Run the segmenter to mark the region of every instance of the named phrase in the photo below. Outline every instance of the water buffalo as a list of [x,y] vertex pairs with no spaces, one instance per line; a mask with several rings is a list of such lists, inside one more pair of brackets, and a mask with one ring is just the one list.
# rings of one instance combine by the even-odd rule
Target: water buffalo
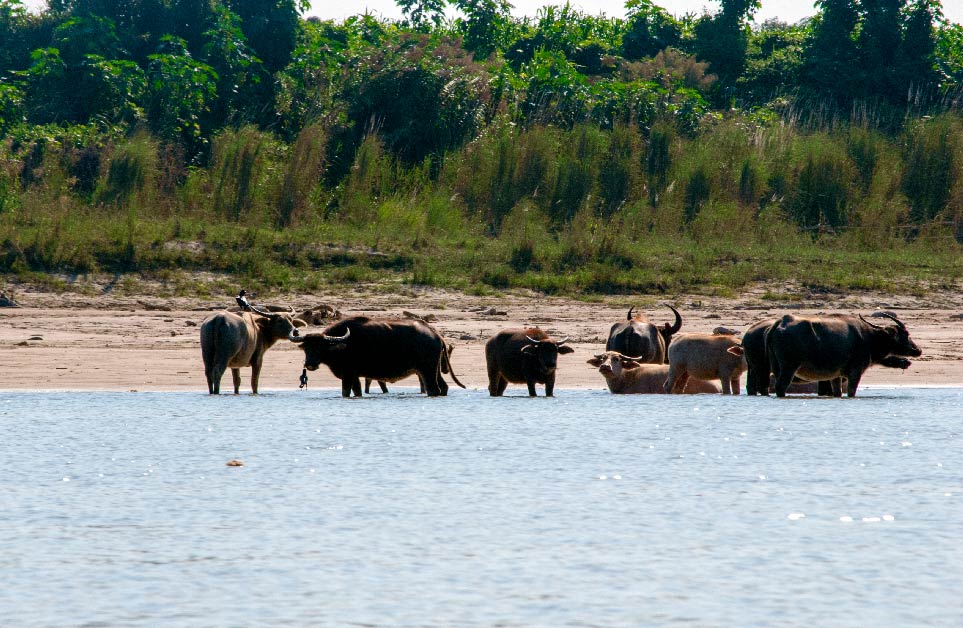
[[[608,351],[597,355],[586,362],[596,367],[605,379],[610,392],[614,394],[662,394],[666,392],[663,386],[669,374],[669,366],[664,364],[652,364],[642,363],[634,358],[624,356],[616,352]],[[720,389],[716,384],[690,377],[681,392],[692,394],[701,393],[719,393]]]
[[441,375],[443,367],[447,366],[455,383],[464,388],[447,363],[446,345],[438,332],[424,322],[410,319],[372,319],[361,315],[341,320],[331,325],[322,333],[292,335],[291,340],[299,344],[305,354],[304,368],[313,371],[325,363],[334,375],[342,381],[342,397],[362,396],[361,377],[390,382],[416,374],[424,383],[427,396],[441,396],[447,394],[448,386]]
[[279,340],[289,337],[297,327],[304,325],[303,321],[294,319],[288,313],[272,313],[254,308],[249,312],[234,313],[224,311],[210,315],[199,327],[203,362],[210,394],[219,394],[221,378],[227,368],[231,368],[235,394],[239,394],[240,380],[240,367],[251,367],[251,387],[254,394],[258,394],[258,382],[265,352]]
[[489,382],[489,391],[491,396],[501,396],[509,383],[527,383],[529,396],[536,396],[535,383],[545,384],[545,396],[552,397],[553,393],[558,355],[572,353],[573,349],[566,345],[567,338],[560,341],[553,341],[543,330],[536,328],[504,329],[486,342],[486,359]]
[[876,325],[863,318],[843,315],[805,318],[786,315],[772,325],[766,335],[766,348],[772,369],[776,377],[775,391],[777,396],[784,397],[794,377],[807,381],[820,381],[847,377],[847,395],[854,398],[862,375],[869,366],[876,364],[906,369],[911,363],[904,358],[920,356],[922,352],[911,338],[904,324],[891,314],[884,314],[895,324],[887,326]]
[[[450,357],[454,347],[451,343],[446,345],[447,355],[445,361],[442,363],[441,372],[447,374],[449,371]],[[378,384],[382,394],[388,393],[387,385],[388,381],[382,380],[378,380]],[[364,383],[364,394],[370,394],[370,386],[373,380],[366,377]],[[425,388],[424,384],[419,377],[420,389],[421,394],[425,392]],[[393,382],[401,380],[389,380]]]
[[606,351],[614,351],[625,355],[636,356],[644,363],[653,363],[657,364],[668,363],[668,355],[667,350],[674,335],[681,329],[682,319],[678,311],[671,306],[667,306],[674,312],[675,320],[673,324],[665,323],[661,328],[649,322],[639,315],[633,316],[631,307],[628,312],[626,321],[613,324],[610,330],[606,346]]
[[669,348],[669,376],[664,385],[665,392],[677,392],[684,387],[690,377],[706,380],[720,380],[723,394],[739,394],[740,387],[739,378],[747,368],[745,357],[728,352],[730,348],[739,345],[739,341],[731,335],[697,334],[685,334],[675,339]]
[[[743,334],[742,346],[748,367],[746,391],[750,395],[769,395],[769,388],[774,388],[774,379],[771,374],[770,360],[766,346],[766,336],[770,328],[778,319],[760,321],[753,325]],[[844,377],[817,381],[815,382],[805,382],[796,377],[787,392],[794,393],[816,393],[820,396],[840,396]],[[911,363],[904,358],[896,356],[888,356],[877,363],[884,367],[907,369]],[[729,350],[737,354],[737,347]],[[828,316],[837,317],[845,315],[834,314]]]

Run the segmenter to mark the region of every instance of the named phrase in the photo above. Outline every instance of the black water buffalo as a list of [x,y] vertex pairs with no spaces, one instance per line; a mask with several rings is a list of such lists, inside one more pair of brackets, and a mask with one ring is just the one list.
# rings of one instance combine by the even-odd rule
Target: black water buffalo
[[[304,368],[313,371],[325,363],[334,375],[342,380],[342,397],[362,396],[361,377],[384,381],[396,381],[416,373],[424,384],[427,396],[441,396],[447,394],[448,386],[441,376],[443,365],[448,367],[446,345],[438,332],[424,322],[408,319],[372,319],[361,315],[341,320],[331,325],[322,333],[311,333],[298,336],[293,334],[290,339],[300,345],[305,354]],[[463,387],[451,370],[455,383]]]
[[[741,343],[748,367],[746,390],[748,395],[768,395],[770,388],[775,388],[769,356],[766,345],[766,338],[769,330],[779,319],[761,321],[751,326],[743,335]],[[816,393],[820,396],[841,396],[841,388],[846,377],[835,378],[813,382],[804,381],[796,377],[787,392],[802,393]],[[906,369],[912,364],[904,358],[896,356],[888,356],[875,363],[885,367]],[[833,314],[829,317],[838,318],[845,315]]]
[[675,320],[673,324],[665,323],[661,328],[649,322],[639,315],[633,317],[632,312],[633,308],[629,309],[626,321],[613,324],[610,330],[606,346],[606,351],[614,351],[634,358],[643,363],[668,363],[668,348],[673,335],[681,329],[682,319],[678,311],[671,306],[667,306],[674,312]]
[[[446,359],[442,362],[441,372],[447,374],[449,371],[450,357],[454,347],[451,343],[446,345],[447,354]],[[383,380],[378,380],[378,384],[382,394],[387,394],[388,392],[387,381]],[[364,383],[364,394],[370,394],[370,387],[373,380],[366,377]],[[419,380],[421,393],[425,392],[424,382]],[[392,380],[396,382],[401,380]]]
[[251,311],[236,313],[225,311],[210,315],[200,326],[200,339],[206,378],[210,394],[219,394],[221,378],[227,368],[231,368],[235,394],[239,393],[241,367],[252,367],[251,385],[253,394],[258,394],[259,375],[265,352],[279,340],[289,337],[296,328],[305,324],[286,313],[270,313],[252,306]]
[[491,396],[501,396],[509,383],[527,383],[529,396],[536,396],[535,383],[545,384],[545,394],[550,398],[553,394],[558,355],[572,353],[573,349],[566,345],[567,338],[560,341],[553,341],[543,330],[536,328],[504,329],[486,342],[486,359],[489,382],[489,391]]
[[776,395],[783,398],[794,377],[807,381],[821,381],[844,377],[848,379],[847,396],[854,397],[861,378],[866,369],[875,364],[905,368],[911,364],[903,358],[920,356],[922,352],[911,338],[904,324],[891,314],[885,314],[895,325],[882,326],[871,323],[862,317],[844,316],[828,316],[802,319],[788,314],[772,324],[766,335],[766,349],[776,381],[775,386]]

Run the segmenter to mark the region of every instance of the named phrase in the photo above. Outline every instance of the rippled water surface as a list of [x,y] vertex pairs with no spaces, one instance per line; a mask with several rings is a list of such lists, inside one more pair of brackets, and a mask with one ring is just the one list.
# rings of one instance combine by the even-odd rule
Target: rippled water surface
[[446,399],[428,399],[398,387],[402,393],[343,401],[334,390],[212,397],[197,393],[0,393],[0,625],[5,626],[667,626],[963,626],[963,389],[865,389],[853,400],[638,396],[619,397],[600,392],[561,390],[556,399],[488,398],[485,392],[456,390]]

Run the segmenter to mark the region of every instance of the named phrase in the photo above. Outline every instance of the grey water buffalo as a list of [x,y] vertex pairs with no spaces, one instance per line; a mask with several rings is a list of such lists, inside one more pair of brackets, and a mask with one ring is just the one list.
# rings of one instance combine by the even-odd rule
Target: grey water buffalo
[[[596,367],[603,376],[610,391],[614,394],[665,394],[664,384],[669,376],[669,366],[664,364],[654,364],[642,363],[634,358],[624,356],[616,352],[609,351],[596,355],[586,362]],[[719,393],[720,389],[716,384],[690,377],[680,392],[691,394],[704,393]]]
[[[444,374],[449,373],[450,356],[454,348],[452,344],[448,343],[446,346],[447,355],[442,364],[441,371]],[[378,384],[382,394],[387,394],[388,390],[387,385],[388,381],[384,380],[378,380]],[[370,394],[370,387],[373,380],[370,378],[365,378],[364,385],[364,394]],[[424,382],[419,379],[421,393],[425,393],[425,387]],[[390,380],[392,383],[399,380]]]
[[[766,337],[770,328],[778,319],[758,321],[743,334],[742,346],[748,367],[746,386],[746,392],[750,395],[769,395],[769,389],[775,387],[768,352],[766,346]],[[814,382],[805,382],[796,377],[787,391],[791,393],[816,393],[821,396],[840,396],[845,376]],[[906,369],[912,364],[904,358],[896,356],[887,356],[876,363],[885,367]],[[831,317],[836,318],[846,315],[832,314]],[[735,348],[730,351],[738,353]]]
[[304,368],[313,372],[322,364],[326,364],[334,375],[342,381],[342,397],[362,396],[361,378],[392,382],[416,374],[423,383],[428,396],[441,396],[447,394],[448,386],[441,374],[446,365],[455,383],[464,388],[447,362],[446,345],[438,332],[424,322],[410,319],[372,319],[362,315],[343,319],[327,327],[324,332],[292,335],[290,339],[299,344],[305,354]]
[[290,336],[297,327],[304,325],[303,321],[295,319],[288,313],[270,313],[256,308],[251,311],[238,313],[224,311],[213,314],[203,321],[199,328],[203,362],[210,394],[219,394],[221,379],[227,367],[231,369],[235,394],[239,394],[241,367],[251,367],[251,391],[257,395],[259,378],[265,352],[277,342]]
[[639,315],[633,316],[632,312],[634,308],[629,309],[626,321],[613,324],[610,330],[608,339],[606,343],[606,351],[614,351],[625,355],[638,357],[641,362],[660,364],[668,362],[667,350],[674,334],[678,333],[682,325],[682,318],[678,311],[671,306],[667,306],[674,312],[675,319],[672,324],[666,323],[660,328]]
[[567,338],[560,341],[552,340],[543,330],[536,328],[505,329],[488,340],[485,349],[489,385],[488,389],[491,396],[501,396],[509,383],[527,383],[529,395],[536,396],[535,383],[545,384],[545,395],[549,397],[553,396],[558,354],[571,354],[574,350],[566,344]]
[[892,320],[894,324],[885,326],[877,325],[862,318],[843,315],[805,318],[786,315],[772,325],[766,335],[766,348],[776,380],[775,391],[777,396],[784,397],[794,377],[807,381],[823,381],[843,377],[847,378],[847,396],[854,397],[863,373],[873,364],[902,368],[908,367],[911,363],[904,358],[921,356],[922,352],[911,338],[905,326],[896,316],[887,313],[883,316]]
[[729,349],[739,345],[739,341],[731,335],[693,334],[678,336],[669,347],[669,375],[664,385],[665,392],[675,392],[682,389],[690,377],[705,380],[720,380],[723,394],[739,394],[740,388],[739,378],[747,369],[745,357],[731,353]]

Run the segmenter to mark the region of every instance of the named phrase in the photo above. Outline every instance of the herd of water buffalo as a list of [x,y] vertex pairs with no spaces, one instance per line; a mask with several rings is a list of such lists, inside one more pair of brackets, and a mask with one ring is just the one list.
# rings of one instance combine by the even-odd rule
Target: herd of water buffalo
[[[725,331],[680,334],[683,317],[670,305],[675,321],[658,326],[629,310],[626,319],[611,326],[605,350],[587,362],[597,367],[612,393],[716,393],[731,394],[739,394],[741,375],[748,370],[746,393],[768,395],[771,386],[780,398],[791,392],[817,392],[821,395],[841,396],[844,384],[849,397],[855,396],[861,377],[871,365],[906,369],[921,352],[902,322],[889,311],[873,315],[890,323],[877,325],[861,316],[833,315],[806,318],[789,315],[756,323],[739,338]],[[307,382],[307,373],[325,364],[342,383],[342,396],[362,396],[361,379],[378,382],[384,392],[387,384],[416,374],[427,396],[442,396],[448,393],[447,374],[463,389],[450,364],[451,347],[433,327],[423,320],[356,316],[341,319],[317,333],[300,333],[308,323],[293,312],[269,311],[248,303],[243,290],[237,297],[238,310],[213,313],[200,326],[201,347],[209,393],[218,395],[223,372],[231,368],[235,395],[240,391],[240,368],[251,367],[251,389],[256,393],[265,351],[282,339],[297,343],[305,354],[302,386]],[[536,396],[536,384],[543,384],[547,397],[553,394],[558,356],[574,352],[567,339],[555,340],[538,327],[504,329],[487,340],[485,351],[490,395],[501,396],[509,383],[526,383],[530,396]]]

